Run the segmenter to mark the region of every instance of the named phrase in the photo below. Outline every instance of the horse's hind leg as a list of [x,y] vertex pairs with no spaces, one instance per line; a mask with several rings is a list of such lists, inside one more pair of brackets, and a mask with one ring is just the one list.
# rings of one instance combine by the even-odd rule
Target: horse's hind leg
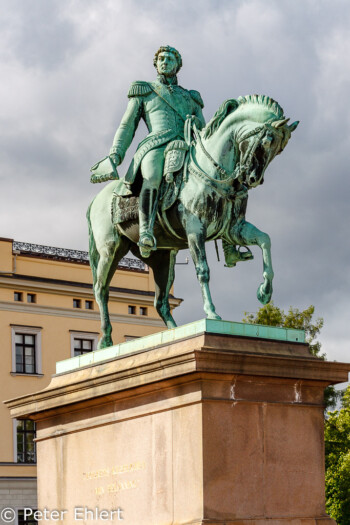
[[158,252],[158,257],[154,257],[154,261],[149,260],[148,262],[152,269],[154,274],[155,286],[155,301],[154,303],[158,313],[168,328],[173,328],[177,326],[175,321],[172,317],[169,302],[169,294],[175,278],[175,265],[177,250],[170,250],[172,251]]
[[154,276],[155,286],[155,296],[154,305],[160,317],[168,328],[173,328],[177,326],[175,321],[171,314],[169,302],[169,293],[174,281],[175,273],[175,265],[177,250],[158,250],[160,251],[153,252],[147,260],[147,264],[152,268]]
[[101,320],[101,326],[102,336],[98,344],[99,349],[108,347],[113,345],[111,336],[112,330],[112,326],[110,321],[108,308],[109,290],[109,286],[118,264],[121,259],[125,256],[129,249],[130,241],[123,237],[117,236],[115,239],[106,241],[103,246],[99,248],[99,259],[93,286],[95,298],[100,310]]

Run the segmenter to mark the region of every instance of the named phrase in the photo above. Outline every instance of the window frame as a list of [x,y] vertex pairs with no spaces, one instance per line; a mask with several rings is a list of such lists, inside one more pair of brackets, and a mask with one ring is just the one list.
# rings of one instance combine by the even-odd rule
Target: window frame
[[[15,375],[28,376],[35,376],[42,375],[42,336],[41,338],[42,328],[40,327],[33,327],[17,325],[12,325],[11,328],[12,355],[12,369],[11,374]],[[35,373],[18,372],[16,369],[16,334],[31,335],[35,335],[35,347],[34,351],[35,355]]]
[[[36,304],[37,300],[37,294],[33,293],[27,293],[27,297],[26,295],[27,300],[27,304]],[[30,300],[28,299],[31,298]]]
[[[76,339],[80,339],[91,340],[93,343],[92,347],[92,351],[93,351],[97,350],[97,346],[99,338],[99,334],[98,333],[90,332],[74,331],[70,331],[70,349],[71,357],[75,357],[74,354],[74,340]],[[91,352],[87,352],[85,353],[89,353]],[[85,354],[80,354],[83,355]]]
[[[16,512],[16,515],[14,523],[14,525],[20,525],[19,518],[19,512],[20,512],[24,511],[24,507],[17,507],[15,508]],[[31,523],[38,524],[38,521],[36,520],[32,520],[26,523]],[[27,507],[25,508],[30,508],[34,511],[32,512],[35,512],[39,509],[34,509],[31,507]]]
[[34,441],[35,461],[33,462],[22,462],[18,461],[18,448],[17,429],[17,425],[20,420],[18,419],[13,419],[13,455],[14,463],[18,464],[19,465],[35,465],[37,464],[36,443],[35,445],[36,433],[36,426],[34,421]]
[[[36,362],[36,335],[18,332],[16,332],[15,337],[16,361],[16,373],[25,374],[35,374],[37,369]],[[19,363],[17,361],[18,354],[17,353],[17,346],[23,347],[20,353],[20,357],[22,370],[18,370]],[[29,337],[33,338],[30,344],[25,340]],[[34,361],[28,364],[26,361],[28,357]],[[20,338],[22,339],[19,343],[16,339]],[[27,369],[30,368],[30,370]]]
[[[18,513],[23,511],[24,513],[24,508],[21,507],[16,509],[16,518],[15,525],[20,525]],[[37,525],[38,521],[33,519],[32,519],[29,521],[24,522],[27,523],[36,523]],[[26,508],[31,508],[33,512],[33,513],[37,511],[39,509],[32,509],[32,508],[33,507],[28,507]]]
[[[94,309],[94,301],[90,299],[85,299],[84,302],[84,309],[89,311],[93,311]],[[87,306],[88,305],[90,306]]]

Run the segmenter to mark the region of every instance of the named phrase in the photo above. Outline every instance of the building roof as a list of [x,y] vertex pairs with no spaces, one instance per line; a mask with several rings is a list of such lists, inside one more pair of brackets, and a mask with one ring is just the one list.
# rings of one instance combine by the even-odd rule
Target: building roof
[[[17,254],[49,259],[62,260],[70,262],[76,262],[82,264],[89,264],[89,252],[70,249],[49,246],[17,241],[10,239],[1,238],[13,243],[13,253]],[[119,268],[140,271],[147,271],[147,266],[141,261],[137,259],[124,257],[121,260],[118,265]]]

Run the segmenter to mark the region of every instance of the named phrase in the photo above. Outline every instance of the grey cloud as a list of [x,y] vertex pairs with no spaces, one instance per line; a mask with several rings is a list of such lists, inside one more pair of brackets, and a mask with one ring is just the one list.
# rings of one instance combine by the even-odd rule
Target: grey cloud
[[55,0],[48,2],[44,0],[37,0],[29,3],[22,0],[13,0],[7,3],[7,12],[0,27],[5,25],[9,35],[8,45],[11,47],[14,57],[26,67],[39,68],[50,70],[58,67],[68,59],[71,54],[76,52],[83,43],[79,41],[73,22],[65,17],[61,1]]

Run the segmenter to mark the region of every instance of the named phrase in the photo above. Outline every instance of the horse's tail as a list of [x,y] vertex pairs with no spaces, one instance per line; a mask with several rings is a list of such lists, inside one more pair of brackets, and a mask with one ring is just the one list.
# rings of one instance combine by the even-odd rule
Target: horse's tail
[[93,201],[92,201],[88,208],[86,215],[88,224],[89,240],[89,254],[90,266],[92,271],[93,277],[93,283],[95,284],[97,277],[97,268],[100,256],[98,251],[96,245],[91,223],[90,212]]

